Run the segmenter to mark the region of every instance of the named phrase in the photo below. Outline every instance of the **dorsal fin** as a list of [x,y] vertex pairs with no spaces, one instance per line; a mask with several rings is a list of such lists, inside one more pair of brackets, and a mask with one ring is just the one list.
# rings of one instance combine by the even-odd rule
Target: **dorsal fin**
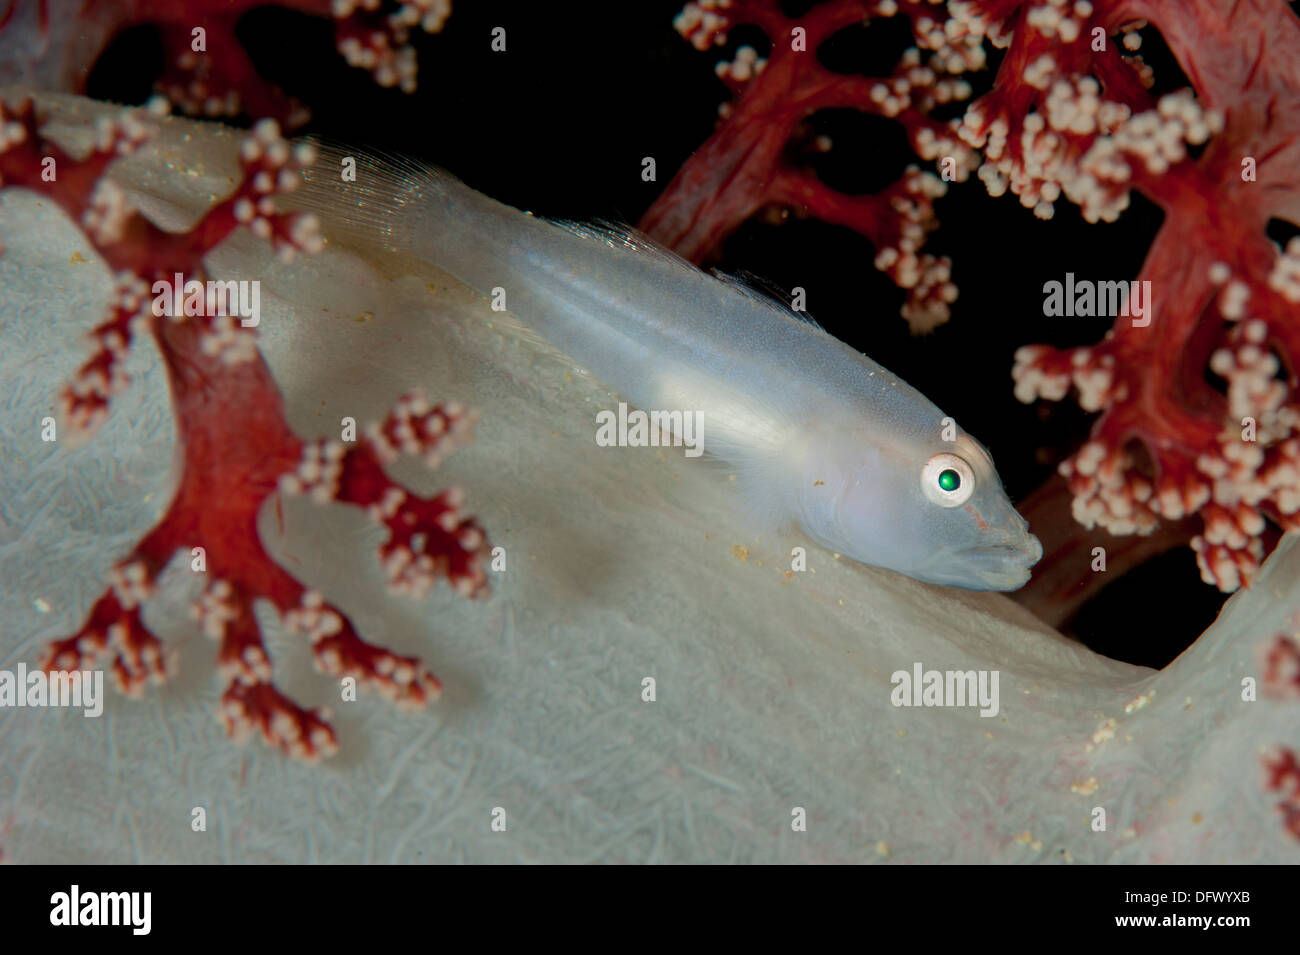
[[608,220],[598,218],[586,221],[546,219],[552,224],[581,237],[602,242],[613,248],[624,249],[654,257],[695,272],[698,267],[650,236],[630,226]]
[[[564,220],[547,220],[556,226],[584,238],[602,242],[612,247],[649,255],[682,268],[697,272],[698,267],[651,237],[632,227],[602,219],[588,221]],[[777,283],[744,270],[731,274],[711,268],[708,273],[761,305],[781,309],[797,320],[823,331],[822,326],[807,314],[793,310],[789,293]]]
[[[323,220],[326,238],[337,236],[364,245],[376,244],[394,251],[404,244],[409,223],[405,212],[408,206],[418,203],[428,194],[439,190],[443,182],[457,182],[456,178],[444,170],[404,155],[368,148],[353,147],[310,137],[306,140],[317,152],[316,162],[302,173],[302,186],[290,195],[287,204],[293,209],[314,212]],[[345,157],[355,160],[356,180],[343,182],[339,174]]]
[[712,275],[757,302],[772,306],[779,306],[793,318],[824,332],[825,330],[819,323],[805,312],[794,310],[791,306],[791,295],[777,283],[744,270],[729,274],[715,269],[710,271]]

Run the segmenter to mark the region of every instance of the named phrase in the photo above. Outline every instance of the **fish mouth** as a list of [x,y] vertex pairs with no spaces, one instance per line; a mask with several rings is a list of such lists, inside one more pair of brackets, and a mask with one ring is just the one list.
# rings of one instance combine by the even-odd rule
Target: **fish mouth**
[[1032,566],[1041,558],[1042,548],[1036,537],[1032,537],[1033,544],[999,544],[981,545],[963,550],[959,554],[964,557],[987,557],[1005,559]]
[[985,588],[996,590],[1015,590],[1025,585],[1031,577],[1031,569],[1043,556],[1042,545],[1035,535],[1027,535],[1019,541],[977,545],[960,551],[956,556],[964,561],[970,561],[977,569],[976,573]]

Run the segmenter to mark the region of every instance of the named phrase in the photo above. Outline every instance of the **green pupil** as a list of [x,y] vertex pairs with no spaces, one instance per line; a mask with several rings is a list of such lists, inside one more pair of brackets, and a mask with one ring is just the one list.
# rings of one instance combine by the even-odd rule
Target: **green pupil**
[[951,492],[956,490],[960,487],[961,481],[959,473],[953,469],[946,469],[938,475],[938,483],[940,488],[947,492]]

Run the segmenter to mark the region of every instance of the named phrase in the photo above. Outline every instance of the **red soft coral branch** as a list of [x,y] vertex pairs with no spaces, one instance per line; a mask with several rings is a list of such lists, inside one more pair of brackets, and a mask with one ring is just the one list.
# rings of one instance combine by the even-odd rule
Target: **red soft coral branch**
[[[138,695],[148,682],[163,682],[170,670],[161,643],[145,626],[140,613],[164,567],[179,551],[210,579],[194,611],[205,632],[219,642],[218,667],[229,682],[220,713],[230,734],[241,739],[254,731],[292,755],[311,759],[332,752],[338,743],[322,712],[304,710],[273,688],[269,660],[251,607],[261,597],[277,608],[287,627],[310,637],[319,670],[369,685],[401,706],[419,706],[438,694],[439,682],[417,661],[362,642],[345,616],[274,563],[261,544],[256,521],[265,499],[279,490],[363,507],[389,531],[380,551],[394,590],[421,596],[439,576],[468,597],[485,593],[486,537],[473,519],[460,515],[464,494],[455,488],[427,499],[410,494],[388,478],[381,465],[402,453],[420,454],[431,464],[468,437],[472,416],[456,404],[432,406],[419,394],[405,397],[362,442],[304,441],[291,432],[284,415],[282,396],[255,344],[255,332],[227,316],[158,314],[145,304],[153,281],[205,276],[202,259],[241,224],[270,241],[281,257],[320,250],[320,238],[313,217],[277,212],[273,197],[296,186],[299,171],[313,159],[307,147],[290,148],[270,122],[261,122],[240,149],[244,175],[231,193],[184,234],[165,233],[138,215],[104,173],[107,164],[145,139],[150,129],[137,115],[99,124],[97,147],[85,159],[75,159],[39,136],[40,120],[30,100],[6,105],[0,122],[5,138],[0,156],[0,186],[20,186],[45,194],[78,223],[117,276],[110,317],[93,332],[99,348],[64,395],[64,414],[76,432],[86,433],[106,416],[111,395],[126,383],[119,367],[134,334],[152,334],[164,360],[174,405],[181,461],[178,487],[163,517],[115,568],[112,589],[97,601],[79,632],[50,646],[45,668],[70,669],[106,660],[121,690]],[[55,159],[56,177],[42,178],[43,157]]]
[[[970,95],[966,83],[944,77],[983,62],[978,43],[953,45],[936,28],[934,3],[885,0],[830,0],[797,19],[785,18],[775,0],[701,0],[689,3],[674,23],[680,33],[701,50],[726,43],[729,30],[742,25],[759,26],[773,43],[767,60],[759,59],[752,48],[741,47],[734,62],[718,64],[718,74],[736,98],[724,106],[717,132],[688,160],[641,220],[640,227],[693,261],[701,261],[744,221],[766,207],[786,207],[855,229],[874,242],[877,266],[910,293],[902,311],[915,331],[929,330],[946,319],[958,291],[950,279],[950,261],[919,252],[926,234],[936,226],[932,202],[947,189],[941,179],[914,166],[894,185],[874,196],[851,196],[834,190],[790,159],[790,143],[806,138],[803,123],[818,110],[846,107],[898,120],[922,157],[953,156],[955,178],[965,179],[967,151],[948,126],[927,116],[936,105]],[[919,48],[904,53],[892,76],[877,79],[833,74],[818,62],[817,48],[835,32],[873,17],[899,14],[909,16],[919,45],[930,53],[923,64]],[[805,30],[803,48],[795,49],[793,30]]]
[[1266,784],[1268,789],[1281,791],[1284,799],[1276,805],[1283,819],[1283,826],[1295,839],[1300,839],[1300,764],[1294,751],[1289,749],[1280,749],[1276,755],[1265,763],[1267,778]]
[[[305,106],[259,76],[235,32],[240,18],[249,11],[265,5],[261,0],[205,0],[183,3],[167,0],[14,0],[0,18],[0,79],[81,94],[98,55],[125,29],[146,23],[158,26],[166,64],[155,88],[185,113],[214,117],[245,115],[275,118],[289,129],[302,125],[310,117]],[[412,30],[439,33],[451,11],[451,0],[284,0],[276,5],[335,22],[335,45],[350,65],[369,71],[379,85],[413,92],[417,78],[416,54],[410,43]],[[195,30],[203,30],[203,49],[195,50]]]
[[[1087,219],[1114,219],[1135,189],[1163,208],[1165,221],[1136,280],[1150,283],[1153,299],[1146,324],[1120,319],[1102,343],[1061,352],[1041,346],[1020,349],[1013,373],[1021,400],[1061,399],[1073,388],[1085,410],[1101,411],[1089,442],[1061,467],[1073,493],[1076,519],[1119,533],[1151,533],[1159,518],[1175,521],[1198,512],[1205,531],[1191,540],[1205,580],[1229,591],[1252,579],[1273,536],[1266,521],[1283,531],[1300,530],[1300,410],[1295,373],[1300,354],[1300,242],[1281,252],[1266,237],[1268,220],[1300,212],[1300,105],[1300,23],[1282,2],[1187,5],[1131,0],[1123,3],[1075,4],[1049,24],[1042,13],[1053,4],[1029,3],[1017,10],[1010,55],[1019,53],[1022,72],[1000,72],[996,89],[969,109],[961,133],[987,157],[979,175],[995,194],[1008,186],[1044,216],[1059,193],[1080,204]],[[1113,61],[1114,36],[1100,54],[1085,40],[1098,25],[1109,35],[1139,16],[1159,28],[1195,86],[1196,99],[1187,90],[1168,95],[1151,108]],[[1230,25],[1223,42],[1205,43],[1214,25]],[[1206,369],[1226,383],[1226,395],[1205,383]],[[1080,38],[1073,43],[1048,45],[1064,29]],[[1256,163],[1257,180],[1243,176],[1243,159]],[[1184,144],[1206,145],[1201,157],[1190,157]]]
[[[1300,632],[1278,634],[1268,646],[1264,658],[1263,691],[1270,697],[1294,702],[1300,700]],[[1293,836],[1300,840],[1300,763],[1294,750],[1279,746],[1275,752],[1264,760],[1267,788],[1281,792],[1283,800],[1276,805],[1282,815],[1284,826]],[[1292,621],[1300,624],[1300,614]]]

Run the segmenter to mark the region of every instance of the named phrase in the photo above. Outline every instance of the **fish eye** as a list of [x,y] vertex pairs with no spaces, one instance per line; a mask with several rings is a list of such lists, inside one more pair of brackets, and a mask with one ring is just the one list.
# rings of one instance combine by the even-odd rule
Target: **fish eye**
[[922,490],[930,501],[946,508],[960,506],[970,498],[975,488],[974,473],[967,461],[955,454],[941,453],[930,458],[922,469],[921,478]]

